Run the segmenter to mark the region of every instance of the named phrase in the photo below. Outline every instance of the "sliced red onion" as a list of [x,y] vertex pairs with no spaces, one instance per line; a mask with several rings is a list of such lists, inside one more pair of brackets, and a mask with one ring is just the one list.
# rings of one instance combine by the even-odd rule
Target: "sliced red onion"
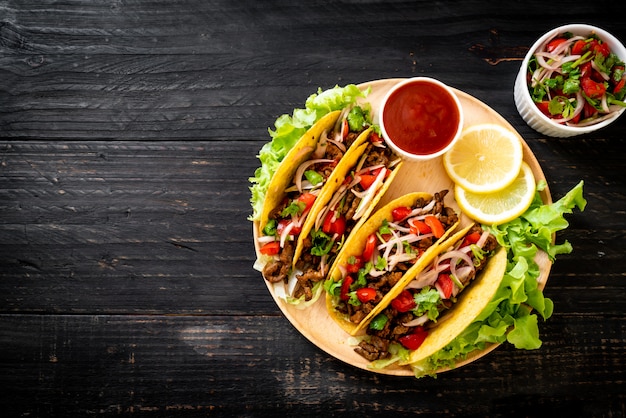
[[295,176],[295,183],[298,191],[302,192],[302,178],[307,168],[317,163],[331,163],[335,161],[331,159],[311,159],[313,160],[308,160],[301,164],[296,171]]
[[577,105],[573,113],[569,116],[565,118],[554,119],[552,120],[556,123],[563,123],[573,119],[583,110],[584,104],[585,99],[583,98],[582,93],[583,92],[579,91],[576,96]]
[[401,324],[407,327],[413,327],[422,325],[428,321],[429,319],[427,314],[425,314],[408,322]]
[[328,141],[332,143],[338,147],[341,151],[345,153],[346,151],[346,147],[344,143],[342,142],[338,142],[337,140],[328,138]]
[[261,236],[256,240],[260,243],[264,243],[273,242],[276,240],[275,236]]

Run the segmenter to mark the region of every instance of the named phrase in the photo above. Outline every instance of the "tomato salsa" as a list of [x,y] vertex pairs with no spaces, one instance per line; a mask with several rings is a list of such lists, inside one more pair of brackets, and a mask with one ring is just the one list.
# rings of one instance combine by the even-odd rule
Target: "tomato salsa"
[[455,100],[447,90],[435,83],[424,80],[417,80],[399,87],[388,97],[382,115],[385,130],[389,139],[394,142],[396,146],[408,153],[420,155],[432,154],[443,150],[456,136],[461,116]]

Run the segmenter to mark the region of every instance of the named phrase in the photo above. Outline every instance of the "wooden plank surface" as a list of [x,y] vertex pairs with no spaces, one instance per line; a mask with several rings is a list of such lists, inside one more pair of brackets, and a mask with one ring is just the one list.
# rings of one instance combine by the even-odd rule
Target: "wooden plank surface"
[[[380,416],[535,416],[614,417],[626,415],[626,243],[626,185],[624,179],[626,118],[599,132],[572,139],[547,138],[527,127],[515,109],[512,94],[514,79],[526,50],[542,33],[561,24],[582,21],[595,24],[626,40],[619,2],[569,2],[566,7],[550,8],[544,2],[422,1],[206,1],[118,0],[104,1],[0,0],[0,390],[2,416],[274,416],[279,415]],[[370,373],[339,362],[310,343],[280,314],[254,264],[248,181],[259,163],[256,156],[277,116],[299,107],[320,87],[415,75],[431,75],[487,103],[521,133],[541,163],[554,200],[584,179],[587,210],[569,216],[570,225],[557,239],[571,241],[575,252],[557,257],[545,293],[555,302],[555,316],[540,325],[542,348],[521,352],[505,345],[472,365],[431,379],[398,378]]]

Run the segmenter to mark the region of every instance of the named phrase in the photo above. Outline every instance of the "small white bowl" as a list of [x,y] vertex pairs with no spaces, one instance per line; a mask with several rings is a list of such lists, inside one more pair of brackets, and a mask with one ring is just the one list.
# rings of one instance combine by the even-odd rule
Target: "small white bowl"
[[[426,160],[438,157],[448,151],[461,135],[464,120],[462,107],[458,98],[451,88],[436,79],[425,77],[415,77],[401,81],[390,89],[384,97],[380,106],[379,123],[384,140],[397,154],[408,160]],[[448,131],[443,140],[439,139],[440,144],[432,145],[437,139],[445,134],[439,129],[430,130],[431,140],[416,132],[424,126],[416,126],[428,118],[441,120],[440,115],[429,114],[433,106],[424,111],[426,106],[420,101],[424,98],[432,99],[436,93],[437,99],[436,104],[448,103],[447,111],[452,112],[452,126],[447,118],[443,124],[438,124]],[[416,147],[413,142],[414,151],[407,149],[408,144],[402,147],[396,143],[398,133],[411,137],[411,142],[420,141],[427,145]],[[402,120],[406,123],[396,123],[394,128],[389,122],[385,124],[386,115],[390,117],[395,116],[396,121]],[[402,104],[398,103],[398,96],[402,94],[405,100]],[[431,89],[431,92],[424,92],[423,88]],[[427,151],[426,147],[433,149]],[[413,124],[415,130],[411,129]]]
[[626,109],[622,108],[614,113],[611,117],[593,125],[579,127],[562,125],[554,122],[540,111],[532,99],[528,89],[526,76],[528,64],[537,49],[542,47],[548,40],[561,33],[570,32],[575,35],[587,36],[592,33],[597,34],[622,61],[626,60],[626,49],[622,43],[612,35],[601,28],[584,24],[569,24],[551,30],[538,39],[529,50],[523,61],[515,82],[514,93],[515,104],[521,116],[530,127],[543,134],[554,137],[570,137],[595,131],[608,125],[617,119]]

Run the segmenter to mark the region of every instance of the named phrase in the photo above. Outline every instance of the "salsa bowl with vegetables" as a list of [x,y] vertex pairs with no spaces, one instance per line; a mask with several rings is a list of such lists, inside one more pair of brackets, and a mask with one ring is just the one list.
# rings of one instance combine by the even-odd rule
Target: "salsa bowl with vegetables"
[[538,39],[528,52],[522,64],[515,83],[514,96],[517,109],[526,123],[538,132],[555,137],[569,137],[587,133],[603,128],[617,119],[626,109],[626,76],[625,72],[626,48],[617,38],[600,28],[583,24],[570,24],[553,29]]

